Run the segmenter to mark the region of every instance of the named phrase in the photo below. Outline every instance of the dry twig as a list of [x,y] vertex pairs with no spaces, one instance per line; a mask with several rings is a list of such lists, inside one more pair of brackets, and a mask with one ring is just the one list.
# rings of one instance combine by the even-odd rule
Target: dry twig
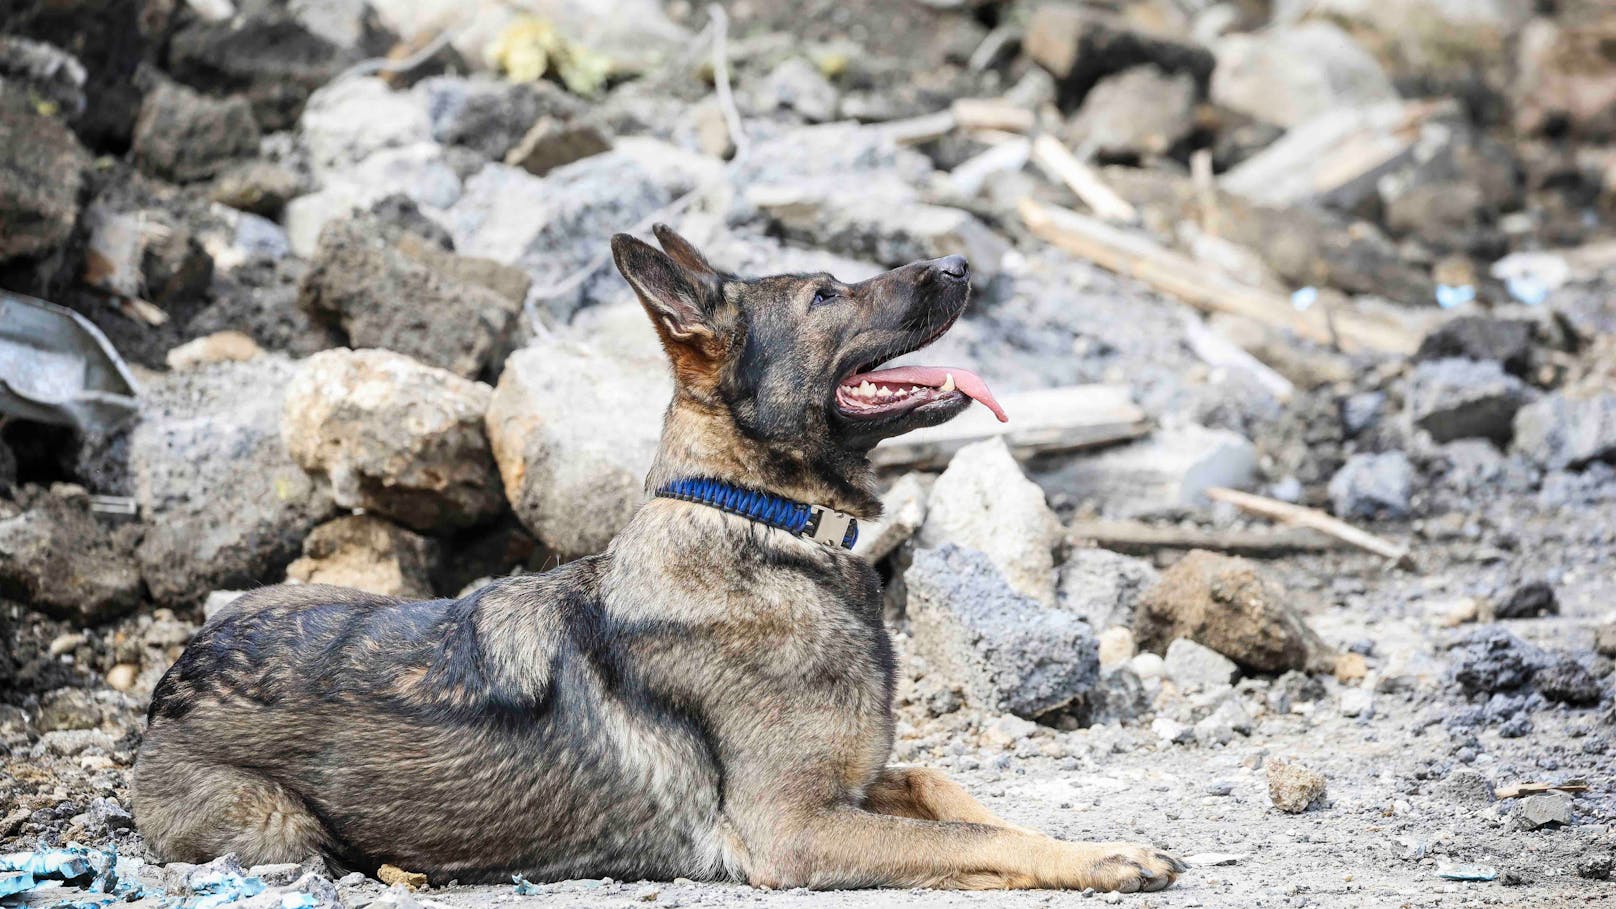
[[1226,502],[1245,512],[1280,521],[1292,525],[1312,528],[1356,547],[1393,560],[1399,567],[1413,568],[1408,547],[1385,539],[1352,526],[1319,510],[1223,487],[1212,487],[1205,491],[1210,500]]

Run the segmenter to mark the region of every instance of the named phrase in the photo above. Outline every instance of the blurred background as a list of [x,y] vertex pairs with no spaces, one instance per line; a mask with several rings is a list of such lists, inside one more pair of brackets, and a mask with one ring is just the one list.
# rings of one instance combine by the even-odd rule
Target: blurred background
[[[859,544],[888,581],[887,614],[906,652],[898,756],[954,769],[1012,820],[1112,839],[1055,807],[1091,801],[1185,853],[1261,853],[1275,811],[1298,811],[1286,849],[1200,885],[1233,899],[1297,898],[1296,875],[1327,905],[1418,888],[1529,884],[1514,905],[1559,905],[1611,876],[1610,789],[1494,790],[1609,778],[1616,530],[1616,10],[1602,0],[925,0],[696,3],[652,0],[0,0],[0,757],[0,846],[84,839],[139,852],[125,812],[127,773],[150,689],[204,618],[245,588],[282,581],[339,583],[408,597],[453,596],[489,579],[599,552],[637,507],[671,385],[652,331],[609,259],[609,235],[670,222],[722,269],[746,275],[823,270],[850,282],[919,258],[964,253],[975,273],[972,311],[920,359],[977,370],[1011,413],[1003,428],[982,411],[877,449],[889,514]],[[1164,827],[1151,796],[1165,767],[1183,802],[1213,806]],[[1268,752],[1298,754],[1319,780],[1269,769]],[[1074,783],[1104,755],[1126,786]],[[1481,867],[1494,877],[1439,876],[1447,866]]]

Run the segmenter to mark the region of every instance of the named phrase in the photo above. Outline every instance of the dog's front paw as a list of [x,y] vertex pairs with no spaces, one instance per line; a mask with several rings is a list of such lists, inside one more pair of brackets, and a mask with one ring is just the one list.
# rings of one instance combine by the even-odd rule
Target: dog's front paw
[[1103,891],[1136,892],[1158,891],[1170,886],[1188,866],[1174,857],[1147,845],[1127,843],[1089,843],[1079,845],[1084,853],[1084,886]]

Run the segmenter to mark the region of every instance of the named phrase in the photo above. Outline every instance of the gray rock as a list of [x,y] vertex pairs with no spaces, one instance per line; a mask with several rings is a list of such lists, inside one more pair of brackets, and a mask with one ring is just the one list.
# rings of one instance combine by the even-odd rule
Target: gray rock
[[248,102],[239,97],[215,98],[200,94],[176,83],[163,81],[145,97],[136,123],[132,150],[135,161],[147,172],[174,182],[194,182],[215,176],[233,160],[255,154],[258,150],[259,128]]
[[[698,184],[720,179],[719,162],[650,139],[620,139],[612,150],[560,167],[540,179],[517,167],[491,163],[466,180],[462,194],[445,213],[444,220],[460,253],[492,259],[525,270],[539,287],[540,302],[563,321],[581,306],[621,296],[623,284],[605,257],[609,236],[646,218]],[[583,282],[564,290],[558,286],[592,264],[596,267]]]
[[1373,693],[1368,689],[1360,687],[1345,689],[1340,695],[1338,707],[1340,714],[1344,717],[1362,719],[1366,720],[1374,716],[1375,710]]
[[286,392],[283,435],[290,454],[304,469],[329,478],[333,500],[341,507],[366,509],[423,532],[461,529],[491,518],[503,511],[505,503],[483,423],[492,392],[489,387],[388,351],[335,349],[321,352],[302,362]]
[[1452,677],[1468,695],[1479,695],[1520,689],[1531,681],[1539,666],[1540,654],[1501,626],[1491,625],[1476,629],[1465,638],[1454,651]]
[[1294,126],[1318,114],[1338,108],[1366,105],[1398,98],[1396,90],[1378,62],[1338,27],[1325,21],[1311,21],[1299,25],[1267,29],[1257,34],[1236,34],[1223,37],[1214,48],[1217,61],[1211,80],[1211,100],[1236,111],[1283,126]]
[[825,122],[835,119],[839,92],[811,62],[799,57],[791,57],[777,65],[768,75],[761,88],[762,99],[769,107],[794,111],[810,122]]
[[361,77],[341,80],[327,85],[310,97],[299,122],[299,134],[317,174],[337,170],[364,160],[379,150],[407,146],[432,140],[432,126],[425,103],[418,97],[406,92],[394,92],[379,78]]
[[1205,504],[1204,491],[1212,486],[1247,487],[1253,482],[1257,461],[1256,452],[1249,440],[1233,432],[1192,425],[1159,428],[1148,437],[1083,457],[1068,459],[1064,465],[1034,474],[1035,478],[1045,489],[1095,504],[1106,516],[1135,517],[1175,512]]
[[328,493],[292,460],[280,435],[285,391],[296,369],[284,356],[266,354],[247,361],[218,363],[162,375],[144,385],[142,419],[130,436],[129,461],[135,495],[147,528],[137,554],[152,597],[160,603],[197,604],[213,589],[248,587],[277,580],[279,569],[296,555],[307,532],[333,509]]
[[76,57],[51,44],[11,35],[2,35],[0,39],[0,96],[11,95],[36,99],[35,104],[55,105],[56,114],[71,122],[84,112],[86,107],[85,86],[88,72]]
[[327,584],[355,589],[384,596],[423,599],[433,596],[430,578],[438,556],[437,547],[427,539],[379,518],[366,515],[348,515],[333,520],[314,529],[304,541],[303,556],[287,566],[287,579],[312,584]]
[[544,117],[536,121],[504,158],[504,163],[522,168],[530,173],[541,177],[560,167],[611,150],[611,142],[600,129],[588,123],[563,121],[552,117]]
[[1158,29],[1138,28],[1124,16],[1089,6],[1046,1],[1035,8],[1026,28],[1025,48],[1028,55],[1058,80],[1061,98],[1082,98],[1104,76],[1148,63],[1169,72],[1190,74],[1200,88],[1205,86],[1214,64],[1213,55],[1200,45]]
[[997,437],[962,447],[932,487],[925,521],[917,537],[920,546],[935,547],[949,542],[986,554],[1015,591],[1050,606],[1055,602],[1056,581],[1052,553],[1061,540],[1061,526],[1038,486],[1026,478],[1002,438]]
[[[310,31],[279,4],[259,4],[253,9],[215,21],[195,16],[175,31],[166,48],[166,66],[172,76],[193,87],[214,92],[242,93],[252,105],[255,118],[263,129],[271,132],[292,128],[313,91],[329,84],[335,86],[380,80],[362,79],[333,80],[348,65],[360,59],[358,49],[340,47]],[[381,110],[366,111],[359,107],[349,112],[369,126],[387,128],[387,113]]]
[[1115,626],[1132,626],[1138,597],[1159,580],[1159,574],[1149,562],[1103,549],[1093,548],[1074,548],[1059,570],[1057,591],[1059,606],[1085,619],[1096,629],[1106,629]]
[[570,557],[601,551],[644,500],[643,484],[660,440],[662,417],[674,389],[666,362],[603,351],[564,337],[543,339],[513,354],[506,362],[487,414],[487,432],[509,502],[522,523],[548,546]]
[[1553,393],[1521,408],[1514,421],[1514,447],[1542,466],[1552,469],[1578,468],[1597,460],[1616,461],[1616,393],[1596,382],[1591,382]]
[[0,262],[20,257],[38,257],[53,252],[67,240],[78,217],[80,197],[91,158],[72,133],[60,120],[38,115],[20,103],[0,103],[0,212],[4,213],[6,228],[0,235]]
[[297,196],[302,189],[302,180],[294,171],[270,161],[254,160],[232,166],[221,171],[210,188],[209,197],[220,204],[267,217],[277,217],[291,199]]
[[1603,692],[1598,679],[1580,662],[1571,656],[1562,654],[1534,674],[1532,684],[1543,696],[1551,701],[1582,707],[1597,705],[1602,700]]
[[1409,380],[1407,395],[1407,414],[1413,425],[1426,431],[1439,443],[1462,438],[1483,437],[1502,443],[1509,441],[1515,416],[1528,399],[1528,388],[1520,380],[1506,373],[1498,362],[1451,358],[1418,363]]
[[1553,585],[1544,579],[1523,581],[1496,597],[1494,615],[1497,619],[1530,618],[1560,613],[1558,599]]
[[131,814],[115,799],[99,797],[91,800],[86,812],[81,816],[84,820],[83,827],[85,834],[93,839],[105,837],[116,831],[134,829],[135,823]]
[[1164,658],[1166,675],[1181,689],[1214,690],[1230,687],[1239,677],[1239,667],[1231,660],[1216,651],[1190,640],[1180,638],[1172,641],[1168,647]]
[[1153,733],[1166,744],[1187,744],[1195,739],[1195,733],[1194,728],[1169,717],[1159,716],[1152,720],[1150,727]]
[[1453,358],[1457,357],[1498,363],[1513,374],[1521,374],[1530,364],[1532,333],[1532,324],[1526,320],[1504,319],[1476,316],[1461,316],[1446,321],[1423,338],[1416,355],[1420,360]]
[[1353,454],[1331,479],[1328,488],[1335,514],[1345,519],[1387,518],[1402,519],[1409,516],[1414,473],[1413,465],[1401,450],[1376,454]]
[[925,521],[930,488],[922,474],[910,473],[898,478],[882,496],[882,517],[874,522],[860,521],[858,540],[853,551],[874,563],[879,561],[912,537]]
[[937,549],[917,551],[905,578],[909,593],[909,613],[915,650],[937,674],[961,685],[969,699],[980,708],[1032,718],[1070,704],[1094,687],[1099,678],[1098,645],[1091,628],[1073,615],[1043,605],[1014,591],[986,555],[949,544]]
[[0,593],[54,616],[83,625],[98,624],[132,610],[139,603],[142,590],[139,566],[133,558],[129,533],[108,531],[92,514],[88,495],[80,487],[58,486],[48,492],[35,488],[18,495],[22,512],[0,521]]
[[1595,649],[1601,656],[1616,657],[1616,619],[1607,619],[1596,628],[1595,637]]
[[469,262],[415,235],[384,229],[373,216],[363,215],[331,222],[321,232],[319,246],[299,288],[299,306],[313,315],[339,324],[353,347],[385,348],[464,376],[473,377],[489,366],[504,344],[523,300],[495,262]]
[[1517,826],[1525,830],[1534,830],[1552,826],[1570,826],[1573,821],[1571,794],[1558,791],[1553,791],[1529,796],[1521,799],[1515,815]]
[[247,870],[247,874],[261,879],[268,885],[277,887],[290,885],[302,875],[301,866],[296,863],[277,863],[273,864],[254,865]]
[[1249,736],[1253,729],[1253,721],[1238,698],[1231,696],[1223,699],[1214,711],[1194,724],[1193,733],[1196,741],[1203,745],[1229,745],[1238,736]]
[[1125,664],[1101,671],[1100,680],[1074,703],[1074,712],[1083,726],[1129,723],[1147,714],[1150,708],[1150,700],[1140,676]]
[[1323,775],[1292,761],[1270,757],[1264,765],[1271,801],[1279,810],[1289,813],[1302,813],[1326,795],[1326,780]]
[[175,305],[187,309],[206,293],[214,275],[215,263],[192,228],[196,223],[185,210],[174,210],[138,193],[128,198],[110,192],[92,203],[81,220],[88,235],[84,282],[96,288],[123,296],[138,297],[162,306]]
[[1065,128],[1069,143],[1081,149],[1090,149],[1103,157],[1151,157],[1166,154],[1195,127],[1196,84],[1188,73],[1168,74],[1154,66],[1146,65],[1132,68],[1102,80],[1087,94],[1082,106]]
[[412,89],[424,101],[433,139],[440,143],[468,147],[490,160],[503,160],[536,122],[542,119],[569,120],[585,113],[587,106],[558,86],[545,81],[516,83],[490,76],[465,77],[443,76],[423,80]]

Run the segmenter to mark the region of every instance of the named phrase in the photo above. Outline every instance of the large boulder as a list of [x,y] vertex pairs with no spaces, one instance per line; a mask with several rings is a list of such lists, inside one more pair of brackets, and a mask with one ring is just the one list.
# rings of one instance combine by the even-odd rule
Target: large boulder
[[940,681],[959,684],[970,702],[981,709],[1033,718],[1072,704],[1090,692],[1099,680],[1098,642],[1090,626],[1071,613],[1044,605],[1013,590],[987,555],[950,544],[937,549],[918,551],[904,577],[909,591],[908,608],[914,649]]
[[210,178],[218,173],[233,159],[250,156],[258,151],[259,129],[249,104],[239,96],[217,99],[197,93],[179,84],[163,81],[144,98],[136,125],[133,144],[134,159],[147,172],[174,182],[189,182]]
[[1558,391],[1522,408],[1514,418],[1514,447],[1548,469],[1580,468],[1592,461],[1616,461],[1616,392],[1601,383],[1591,381]]
[[1378,62],[1340,28],[1328,22],[1308,22],[1297,26],[1268,29],[1259,34],[1234,34],[1221,39],[1215,49],[1217,64],[1211,79],[1211,100],[1231,109],[1282,126],[1294,126],[1326,111],[1397,99],[1396,90]]
[[287,578],[305,583],[337,585],[380,595],[419,599],[433,596],[430,580],[437,553],[436,546],[430,540],[378,518],[366,515],[352,515],[337,518],[314,529],[303,543],[303,556],[288,565]]
[[53,252],[69,238],[78,215],[80,200],[91,159],[70,130],[61,121],[35,113],[19,103],[0,101],[0,220],[5,226],[0,232],[0,262],[19,257],[36,258]]
[[299,287],[299,305],[309,313],[340,325],[352,346],[392,350],[469,378],[478,375],[500,353],[526,290],[526,278],[495,263],[456,256],[416,234],[391,228],[369,214],[330,222],[321,232],[315,256]]
[[1039,487],[1025,477],[1001,436],[962,447],[933,486],[919,537],[920,546],[935,547],[950,543],[985,553],[1014,590],[1046,606],[1054,604],[1056,587],[1053,552],[1061,540],[1061,526]]
[[142,418],[129,437],[129,462],[134,492],[147,530],[137,553],[146,583],[155,601],[176,604],[198,603],[213,589],[237,589],[278,580],[280,569],[297,554],[307,532],[333,511],[329,493],[290,458],[281,434],[284,394],[296,371],[292,360],[268,353],[244,362],[222,362],[158,376],[143,387]]
[[20,495],[21,512],[0,520],[0,595],[17,599],[54,617],[71,620],[78,625],[96,624],[116,617],[137,607],[142,589],[139,566],[134,560],[129,533],[106,529],[90,510],[90,498],[81,487],[57,486],[48,491],[31,486]]
[[336,349],[320,352],[302,362],[285,393],[283,435],[290,454],[305,470],[327,477],[335,504],[347,508],[364,508],[424,533],[464,528],[497,516],[505,506],[498,475],[484,430],[484,417],[493,390],[485,385],[389,351]]
[[1163,573],[1160,582],[1141,596],[1134,630],[1141,646],[1162,653],[1174,639],[1185,638],[1220,652],[1247,670],[1274,673],[1320,666],[1327,649],[1291,605],[1291,597],[1278,583],[1249,561],[1194,549]]
[[643,483],[659,444],[662,418],[674,388],[666,362],[604,351],[568,338],[550,338],[520,350],[507,359],[487,412],[487,431],[509,501],[522,523],[546,545],[568,557],[600,552],[644,501]]

